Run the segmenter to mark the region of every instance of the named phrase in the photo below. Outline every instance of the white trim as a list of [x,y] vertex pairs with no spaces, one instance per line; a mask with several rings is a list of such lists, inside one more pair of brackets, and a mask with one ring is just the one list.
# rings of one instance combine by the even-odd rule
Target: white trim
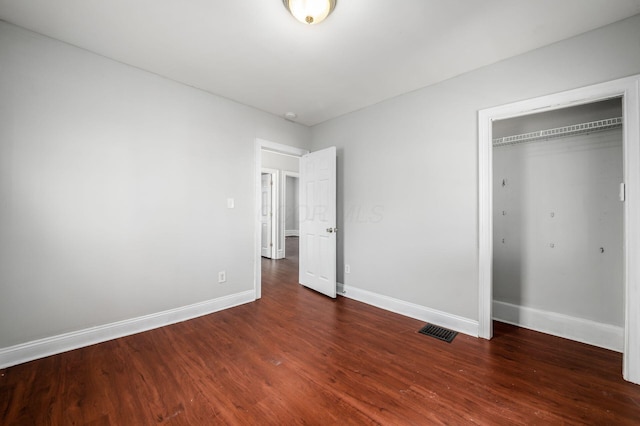
[[305,149],[294,147],[256,138],[255,142],[254,185],[254,290],[256,299],[261,298],[261,255],[260,236],[261,220],[260,216],[261,196],[261,180],[262,158],[262,150],[298,157],[307,154],[309,151]]
[[640,76],[636,76],[632,85],[630,81],[625,94],[623,103],[624,117],[624,147],[625,157],[624,161],[625,203],[625,221],[624,225],[625,233],[625,279],[626,283],[625,292],[625,350],[623,358],[623,376],[627,380],[640,385],[640,263],[637,259],[640,259]]
[[549,334],[620,352],[623,352],[624,332],[625,328],[556,313],[512,304],[498,301],[493,301],[494,320]]
[[277,259],[285,257],[278,257],[278,250],[282,251],[282,243],[279,239],[278,230],[279,218],[281,214],[280,210],[279,201],[280,170],[271,168],[263,168],[261,170],[261,174],[270,174],[272,179],[271,192],[271,207],[272,211],[271,222],[271,240],[272,244],[269,257],[272,259]]
[[492,179],[493,164],[492,147],[492,119],[488,110],[480,110],[479,115],[479,221],[479,310],[478,316],[479,324],[478,334],[480,338],[491,339],[493,335],[492,312],[493,289],[492,284],[493,242],[492,202],[493,198]]
[[242,292],[186,306],[135,318],[50,337],[0,349],[0,368],[4,368],[52,355],[130,335],[158,328],[202,316],[250,302],[255,300],[255,293],[252,289]]
[[492,337],[492,243],[492,121],[525,115],[535,112],[549,111],[575,105],[590,103],[614,97],[622,97],[624,124],[623,128],[624,180],[627,198],[624,205],[624,239],[625,322],[624,331],[623,376],[626,380],[640,384],[640,263],[640,254],[640,74],[613,81],[479,111],[479,214],[478,218],[479,228],[479,336],[488,339]]
[[285,230],[285,237],[299,237],[299,230]]
[[412,303],[379,294],[341,283],[337,283],[338,295],[362,302],[385,310],[393,312],[412,318],[431,323],[457,331],[474,337],[478,337],[478,325],[477,321],[472,320]]

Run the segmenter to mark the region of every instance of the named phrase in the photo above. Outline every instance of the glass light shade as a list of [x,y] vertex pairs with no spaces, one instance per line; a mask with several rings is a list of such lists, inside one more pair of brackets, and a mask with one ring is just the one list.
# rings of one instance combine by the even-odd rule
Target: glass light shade
[[316,24],[324,20],[333,10],[335,8],[336,0],[282,0],[285,6],[296,19],[303,23],[311,25]]

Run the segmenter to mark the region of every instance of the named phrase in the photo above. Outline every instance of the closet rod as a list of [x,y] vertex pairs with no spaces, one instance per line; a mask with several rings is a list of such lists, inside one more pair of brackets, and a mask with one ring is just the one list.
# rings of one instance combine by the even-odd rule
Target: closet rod
[[622,117],[613,118],[595,121],[539,131],[493,139],[493,147],[497,147],[533,141],[544,140],[566,136],[584,134],[612,129],[621,128],[623,123]]

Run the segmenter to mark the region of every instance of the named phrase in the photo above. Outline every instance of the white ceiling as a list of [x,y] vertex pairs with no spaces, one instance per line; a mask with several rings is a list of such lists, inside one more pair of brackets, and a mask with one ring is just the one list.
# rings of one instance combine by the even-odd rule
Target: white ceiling
[[299,123],[312,125],[501,60],[640,13],[640,0],[338,0],[334,13],[320,25],[305,26],[289,15],[279,0],[0,0],[1,19],[134,66],[280,116],[289,111],[295,112]]

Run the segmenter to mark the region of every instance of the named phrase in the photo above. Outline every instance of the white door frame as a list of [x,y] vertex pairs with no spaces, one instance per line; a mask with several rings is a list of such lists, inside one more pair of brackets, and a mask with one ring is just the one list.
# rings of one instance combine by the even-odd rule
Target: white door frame
[[255,142],[255,156],[254,179],[254,281],[255,299],[261,298],[261,222],[260,214],[261,202],[261,184],[262,162],[262,151],[264,150],[287,155],[299,157],[308,153],[308,150],[291,146],[281,144],[257,138]]
[[623,110],[623,177],[626,188],[626,200],[624,204],[624,259],[625,313],[623,367],[623,376],[626,380],[640,384],[640,260],[640,188],[640,74],[604,83],[532,99],[500,106],[479,111],[479,260],[479,337],[490,339],[493,333],[492,320],[492,307],[493,215],[492,177],[493,173],[492,156],[492,124],[494,120],[510,118],[583,104],[591,103],[614,97],[621,97]]
[[[278,227],[280,211],[278,203],[279,191],[278,192],[279,184],[279,170],[268,168],[261,168],[261,175],[266,174],[271,175],[271,180],[272,184],[270,193],[271,197],[270,203],[271,209],[270,227],[271,231],[271,240],[270,259],[277,259],[278,245]],[[262,249],[261,254],[262,256]]]

